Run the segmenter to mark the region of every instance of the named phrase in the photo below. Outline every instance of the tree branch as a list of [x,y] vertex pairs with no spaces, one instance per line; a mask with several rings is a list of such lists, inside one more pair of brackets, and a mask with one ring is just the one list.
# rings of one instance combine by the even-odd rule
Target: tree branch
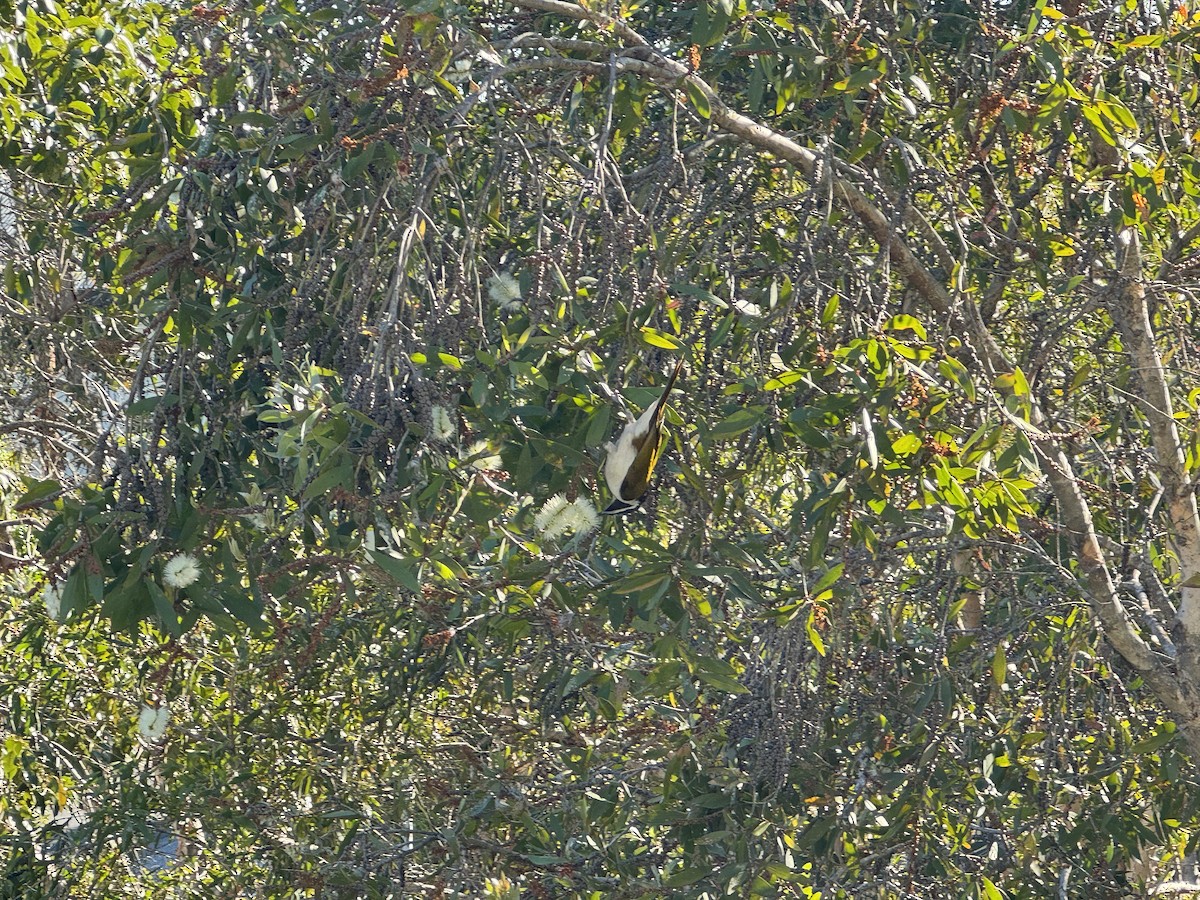
[[1076,557],[1082,579],[1107,637],[1119,653],[1136,669],[1143,674],[1170,662],[1167,657],[1154,651],[1138,634],[1128,613],[1120,599],[1107,567],[1094,527],[1090,511],[1064,452],[1056,444],[1036,440],[1032,443],[1059,504],[1064,524],[1076,548]]
[[[821,159],[818,155],[782,134],[728,107],[710,85],[687,66],[660,53],[632,28],[616,19],[561,0],[514,0],[516,5],[590,23],[615,34],[636,50],[637,58],[623,57],[617,59],[617,70],[639,74],[664,87],[675,89],[689,84],[709,101],[711,121],[725,131],[738,135],[750,144],[796,166],[807,176],[814,176]],[[977,353],[992,372],[1010,371],[1001,349],[983,323],[972,298],[953,298],[945,287],[924,265],[893,226],[891,220],[853,183],[835,174],[831,177],[835,193],[860,220],[869,234],[889,253],[892,266],[917,293],[939,314],[950,319],[962,319],[970,333]],[[590,70],[600,75],[608,65],[573,60],[569,68]],[[538,68],[561,68],[565,60],[543,60]],[[531,61],[522,61],[511,68],[529,70]]]
[[1196,487],[1187,469],[1183,445],[1173,412],[1173,405],[1161,356],[1156,344],[1143,282],[1141,249],[1137,229],[1130,226],[1120,230],[1117,235],[1119,277],[1115,283],[1109,308],[1123,340],[1142,390],[1137,400],[1146,417],[1156,456],[1156,468],[1162,482],[1172,540],[1181,569],[1182,593],[1177,620],[1189,637],[1200,640],[1200,587],[1186,586],[1200,571],[1200,518],[1195,497]]
[[[1037,428],[1048,418],[1036,403],[1031,401],[1030,423],[1003,411],[1032,438],[1040,465],[1061,508],[1091,608],[1113,647],[1140,673],[1162,703],[1176,715],[1194,753],[1200,758],[1200,696],[1189,682],[1181,681],[1171,658],[1152,649],[1138,633],[1110,575],[1089,508],[1065,452],[1050,436]],[[516,6],[590,23],[617,36],[632,48],[614,59],[617,71],[641,75],[659,86],[674,91],[686,85],[706,97],[711,121],[719,128],[784,161],[792,163],[811,179],[818,172],[820,156],[784,135],[728,107],[709,84],[688,67],[663,55],[628,25],[616,19],[561,0],[513,0]],[[1013,366],[985,323],[973,297],[954,297],[919,259],[885,213],[868,198],[857,185],[835,173],[846,169],[835,166],[831,178],[834,192],[881,247],[886,248],[893,268],[946,322],[961,324],[985,376],[1012,371]],[[1176,493],[1170,496],[1181,505],[1171,513],[1192,554],[1200,550],[1200,526],[1193,528],[1195,503],[1190,494]],[[523,60],[508,68],[513,71],[541,68],[567,68],[599,75],[611,70],[606,63],[561,59]],[[1178,444],[1168,402],[1156,392],[1153,403],[1164,415],[1158,424],[1168,449]],[[1132,291],[1129,303],[1146,305],[1139,277],[1123,279]],[[1143,356],[1156,362],[1161,376],[1161,363],[1151,341]],[[1186,479],[1181,459],[1171,470]],[[1183,604],[1200,619],[1197,603]],[[1149,330],[1148,316],[1145,324],[1134,331]],[[934,251],[943,257],[946,251],[937,246]]]

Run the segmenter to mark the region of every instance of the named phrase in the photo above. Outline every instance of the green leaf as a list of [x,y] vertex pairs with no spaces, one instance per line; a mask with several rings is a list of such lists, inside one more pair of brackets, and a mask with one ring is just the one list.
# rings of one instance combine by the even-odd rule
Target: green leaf
[[148,587],[148,580],[140,580],[129,584],[122,584],[111,592],[104,600],[101,609],[103,614],[108,617],[114,629],[121,630],[132,630],[142,620],[154,614],[155,610]]
[[976,400],[976,388],[969,372],[964,364],[955,357],[948,356],[939,361],[938,367],[939,373],[957,385],[972,403]]
[[639,335],[643,342],[648,345],[653,347],[675,351],[683,349],[685,345],[675,338],[649,327],[642,327],[639,331]]
[[833,586],[841,577],[845,567],[845,563],[837,563],[826,571],[817,582],[809,591],[810,596],[818,596]]
[[1162,45],[1166,39],[1166,34],[1149,34],[1137,35],[1130,40],[1122,43],[1121,45],[1126,48],[1153,47],[1158,47]]
[[606,404],[598,410],[591,418],[584,442],[585,447],[599,447],[608,435],[611,421],[611,407]]
[[26,490],[16,501],[13,508],[18,511],[38,505],[39,501],[43,500],[62,491],[62,485],[55,479],[48,479],[36,480],[25,478],[23,480],[26,486]]
[[698,86],[689,80],[685,82],[685,89],[692,104],[702,118],[707,119],[711,117],[711,106],[710,101],[706,93]]
[[312,480],[304,490],[303,499],[308,500],[326,493],[336,487],[352,487],[354,470],[351,464],[347,463],[337,466],[323,469],[317,477]]
[[85,565],[87,570],[86,581],[88,598],[94,603],[101,603],[104,599],[104,579],[101,573],[99,562],[94,557],[90,557]]
[[88,604],[88,590],[86,574],[82,566],[78,564],[71,573],[62,589],[61,600],[61,609],[59,620],[64,621],[86,608]]
[[536,866],[542,867],[559,866],[570,861],[566,858],[553,855],[539,854],[529,854],[524,857]]
[[815,625],[815,609],[810,609],[809,615],[806,622],[806,631],[809,639],[817,653],[823,658],[826,654],[826,647],[824,641]]
[[715,3],[710,0],[701,0],[694,4],[695,14],[693,21],[691,36],[693,42],[702,47],[710,46],[715,43],[723,36],[730,19],[730,15],[725,4],[719,0]]
[[171,635],[178,636],[184,632],[178,613],[173,604],[153,578],[144,578],[144,583],[160,622],[165,630]]
[[998,686],[1003,686],[1005,682],[1008,670],[1006,653],[1003,644],[998,644],[994,653],[991,668],[994,683]]
[[217,106],[223,106],[231,100],[236,89],[237,83],[236,69],[231,66],[214,80],[213,97]]
[[708,435],[710,439],[717,440],[727,439],[743,433],[754,427],[759,423],[763,411],[761,407],[746,407],[737,410],[721,421],[710,430]]
[[1154,735],[1133,744],[1129,749],[1130,754],[1137,755],[1152,753],[1160,749],[1174,739],[1177,733],[1177,728],[1174,722],[1165,722],[1160,725]]
[[723,809],[729,808],[732,804],[732,798],[728,794],[718,791],[714,791],[692,798],[690,802],[695,807],[706,810]]
[[668,581],[673,577],[670,571],[662,567],[653,567],[627,576],[614,583],[611,589],[616,592],[624,594],[634,594],[649,591],[657,591],[664,581]]
[[220,605],[239,621],[252,627],[257,627],[263,624],[262,617],[265,605],[256,592],[252,592],[239,584],[227,581],[217,586],[214,594]]
[[713,873],[713,869],[709,867],[688,867],[676,872],[663,881],[663,886],[669,888],[676,888],[685,887],[696,883]]
[[1116,146],[1118,139],[1112,131],[1099,110],[1092,104],[1087,104],[1080,107],[1083,115],[1093,127],[1098,135],[1103,141],[1111,146]]
[[1015,396],[1020,397],[1028,397],[1030,394],[1030,386],[1020,367],[1015,367],[1013,373],[1012,389]]
[[770,391],[778,390],[796,383],[803,380],[805,373],[794,371],[790,371],[781,373],[767,381],[763,390]]
[[1138,126],[1136,120],[1128,108],[1119,100],[1111,95],[1105,94],[1103,99],[1096,101],[1096,106],[1103,115],[1123,129],[1129,131],[1138,131]]
[[700,670],[696,672],[697,678],[706,685],[723,692],[733,694],[744,694],[749,692],[748,688],[743,685],[733,677],[719,673]]
[[144,415],[154,411],[161,405],[172,406],[179,402],[179,395],[171,394],[144,397],[129,406],[127,412],[130,417]]
[[833,294],[828,300],[823,307],[820,319],[822,325],[827,326],[833,324],[836,320],[840,299],[838,294]]
[[987,876],[981,876],[981,880],[980,887],[982,900],[1005,900],[1005,896]]
[[343,166],[342,177],[346,183],[354,183],[373,160],[375,154],[374,150],[375,145],[371,144],[364,150],[356,154]]
[[268,129],[272,128],[277,124],[276,119],[265,113],[254,111],[246,111],[233,116],[228,120],[228,124],[233,127],[246,126]]
[[914,316],[905,314],[899,314],[890,318],[884,325],[884,330],[912,330],[921,341],[926,340],[926,332],[924,327],[920,321]]
[[866,87],[881,78],[883,74],[875,67],[866,67],[860,69],[848,78],[840,80],[833,85],[833,90],[841,92],[855,92]]
[[416,595],[421,592],[421,585],[417,577],[417,570],[410,560],[403,559],[389,551],[380,549],[364,551],[368,560],[376,565],[381,569],[394,581]]

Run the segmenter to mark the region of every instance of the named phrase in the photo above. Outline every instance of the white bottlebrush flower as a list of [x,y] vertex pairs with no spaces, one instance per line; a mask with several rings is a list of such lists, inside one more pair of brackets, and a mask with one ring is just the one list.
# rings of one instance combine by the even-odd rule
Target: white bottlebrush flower
[[552,539],[563,532],[563,513],[569,504],[564,494],[557,494],[546,501],[535,516],[534,523],[535,528],[547,538]]
[[487,288],[490,299],[494,302],[505,312],[515,312],[523,306],[520,283],[511,273],[501,272],[492,276],[487,283]]
[[138,715],[137,724],[139,735],[147,741],[156,741],[163,737],[166,731],[169,719],[169,710],[166,706],[158,707],[153,707],[149,705],[143,705]]
[[435,405],[431,411],[431,421],[433,436],[440,441],[451,441],[457,434],[457,425],[452,419],[448,410],[440,405]]
[[551,540],[567,533],[578,535],[587,534],[599,526],[600,522],[599,515],[592,504],[581,496],[569,504],[564,495],[558,494],[547,501],[535,516],[534,524],[536,529],[541,532],[546,539]]
[[592,503],[581,496],[572,503],[566,512],[569,527],[575,534],[582,535],[587,534],[599,527],[600,523],[600,515]]
[[163,567],[163,580],[168,586],[179,589],[185,588],[197,581],[200,576],[199,562],[196,558],[188,554],[180,553],[171,558]]
[[496,454],[491,452],[491,448],[486,441],[481,440],[474,443],[464,451],[461,458],[467,461],[472,468],[481,471],[487,471],[499,469],[502,464],[501,458]]
[[42,597],[49,617],[56,622],[60,621],[62,605],[62,589],[60,583],[47,583],[43,591]]

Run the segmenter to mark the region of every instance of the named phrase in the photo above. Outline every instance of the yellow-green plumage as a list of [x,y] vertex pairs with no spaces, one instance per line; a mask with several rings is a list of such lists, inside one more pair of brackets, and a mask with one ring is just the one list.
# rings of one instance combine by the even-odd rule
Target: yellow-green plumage
[[616,441],[608,443],[604,474],[615,500],[603,512],[613,514],[630,511],[637,508],[637,502],[648,490],[652,474],[666,444],[663,426],[667,400],[682,366],[682,357],[677,363],[658,401],[650,407],[634,422],[627,424]]

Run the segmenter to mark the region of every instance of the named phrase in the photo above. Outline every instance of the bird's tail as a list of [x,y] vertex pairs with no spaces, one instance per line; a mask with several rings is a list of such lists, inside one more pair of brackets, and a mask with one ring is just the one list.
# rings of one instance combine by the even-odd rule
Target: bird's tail
[[680,356],[670,376],[662,394],[658,402],[655,414],[656,420],[661,420],[664,414],[665,407],[667,400],[680,373],[684,360],[683,356]]

